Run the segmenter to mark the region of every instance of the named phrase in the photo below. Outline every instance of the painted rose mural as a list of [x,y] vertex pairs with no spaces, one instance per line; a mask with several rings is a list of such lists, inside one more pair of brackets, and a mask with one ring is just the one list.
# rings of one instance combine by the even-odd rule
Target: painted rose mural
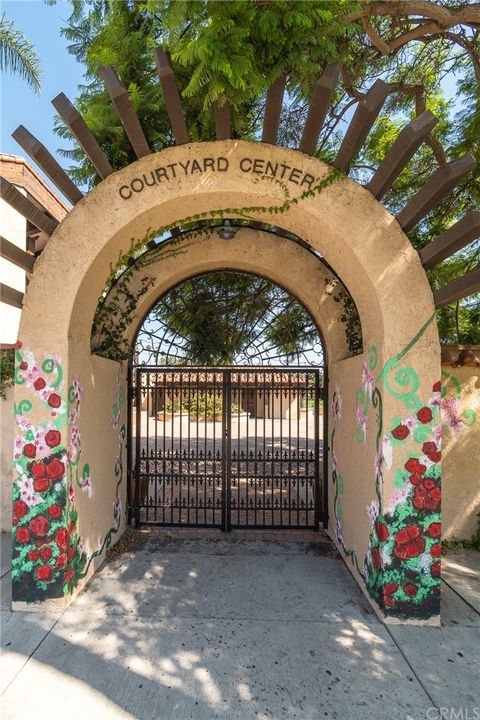
[[[335,488],[334,509],[337,539],[343,550],[365,582],[368,592],[387,616],[424,619],[438,614],[440,594],[441,525],[440,518],[441,490],[441,422],[440,415],[442,398],[440,381],[434,384],[429,398],[422,400],[419,394],[419,378],[413,368],[402,366],[401,361],[429,326],[430,320],[407,346],[378,372],[376,348],[371,347],[362,372],[362,387],[357,391],[355,415],[356,423],[355,439],[361,444],[367,440],[369,410],[373,409],[376,422],[376,455],[374,468],[376,495],[366,510],[371,530],[368,549],[363,561],[359,560],[357,550],[346,545],[342,525],[342,496],[345,486],[334,447],[335,434],[340,421],[338,410],[341,406],[340,389],[335,387],[332,402],[333,429],[331,437],[332,459],[332,477]],[[405,413],[392,418],[385,433],[381,386],[387,393],[399,400],[405,409]],[[384,472],[393,472],[394,488],[388,498],[384,497]]]
[[[122,442],[125,435],[125,426],[119,427],[120,410],[123,398],[118,377],[113,423],[119,438],[119,447],[114,469],[116,480],[115,496],[113,502],[113,523],[94,551],[87,552],[77,527],[78,514],[75,505],[75,493],[78,488],[91,499],[93,491],[89,465],[81,462],[81,438],[78,422],[83,389],[78,378],[74,380],[65,398],[65,385],[61,363],[55,355],[46,356],[41,363],[19,343],[16,350],[15,384],[24,388],[25,396],[15,407],[16,434],[14,453],[12,579],[13,599],[29,602],[58,598],[73,591],[79,580],[85,577],[93,558],[98,557],[110,544],[113,536],[119,529],[122,513],[119,489],[123,477]],[[40,416],[47,419],[36,425],[31,418]]]
[[[82,391],[78,382],[70,388],[69,398],[64,398],[64,381],[62,368],[58,358],[53,355],[46,357],[41,364],[18,343],[16,351],[15,383],[25,388],[26,397],[15,406],[15,419],[18,430],[15,440],[14,455],[15,480],[13,487],[13,552],[12,565],[13,599],[32,601],[59,597],[72,590],[81,576],[87,561],[77,530],[77,514],[73,504],[71,452],[68,440],[68,419],[72,406],[78,405]],[[50,419],[37,425],[30,420],[30,413],[39,406]]]

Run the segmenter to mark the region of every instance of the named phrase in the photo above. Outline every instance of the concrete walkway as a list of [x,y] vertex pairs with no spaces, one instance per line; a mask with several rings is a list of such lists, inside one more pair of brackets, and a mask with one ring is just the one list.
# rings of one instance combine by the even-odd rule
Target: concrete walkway
[[104,720],[127,718],[159,720],[280,720],[363,719],[435,719],[441,716],[432,707],[468,708],[471,716],[479,704],[480,661],[479,554],[450,552],[446,558],[441,628],[385,627],[379,622],[329,542],[237,540],[219,535],[208,540],[171,536],[161,539],[135,534],[118,557],[105,565],[72,606],[64,614],[10,613],[8,565],[2,581],[2,655],[0,672],[1,720],[47,719]]

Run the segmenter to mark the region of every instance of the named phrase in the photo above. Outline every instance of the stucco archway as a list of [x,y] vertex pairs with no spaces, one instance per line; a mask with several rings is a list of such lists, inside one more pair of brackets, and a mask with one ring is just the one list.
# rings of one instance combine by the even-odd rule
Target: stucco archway
[[[438,520],[440,459],[438,446],[436,390],[439,373],[439,351],[432,295],[418,256],[395,219],[366,190],[342,176],[325,183],[332,171],[327,165],[296,151],[238,141],[224,141],[171,148],[144,158],[107,178],[76,206],[57,229],[39,261],[27,294],[20,333],[17,402],[35,400],[28,419],[38,428],[53,423],[63,439],[40,464],[65,461],[69,489],[60,518],[52,523],[68,556],[52,577],[38,578],[38,568],[21,554],[16,557],[18,578],[13,595],[17,605],[34,600],[66,602],[124,526],[122,474],[124,470],[122,429],[125,407],[122,403],[123,369],[119,364],[93,355],[90,350],[91,327],[99,296],[120,256],[150,233],[213,216],[248,218],[266,223],[274,220],[319,251],[349,289],[360,314],[365,353],[330,363],[331,411],[331,534],[376,609],[387,616],[427,619],[438,615],[438,583],[434,529]],[[44,363],[44,370],[32,372],[33,359]],[[22,473],[32,473],[32,461],[23,461]],[[31,532],[44,531],[43,521],[36,521]],[[76,378],[85,389],[79,416],[80,391]],[[51,476],[60,471],[58,463],[48,470]],[[45,385],[38,390],[34,385],[40,376]],[[45,471],[38,468],[37,488]],[[42,483],[54,487],[55,476]],[[261,259],[249,258],[253,268]]]

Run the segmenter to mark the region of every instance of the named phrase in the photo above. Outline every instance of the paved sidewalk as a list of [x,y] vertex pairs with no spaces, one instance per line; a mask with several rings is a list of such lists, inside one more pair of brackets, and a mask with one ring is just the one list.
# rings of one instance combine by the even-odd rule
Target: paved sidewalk
[[[446,564],[441,628],[385,627],[379,622],[329,541],[251,539],[171,535],[167,537],[136,535],[126,552],[102,567],[89,586],[64,614],[10,613],[8,572],[2,580],[2,657],[0,670],[1,720],[51,719],[104,720],[127,718],[162,720],[246,720],[397,719],[438,718],[429,707],[469,708],[470,714],[479,705],[478,680],[480,675],[478,579],[474,566],[480,556],[448,554]],[[467,602],[460,597],[467,587]]]

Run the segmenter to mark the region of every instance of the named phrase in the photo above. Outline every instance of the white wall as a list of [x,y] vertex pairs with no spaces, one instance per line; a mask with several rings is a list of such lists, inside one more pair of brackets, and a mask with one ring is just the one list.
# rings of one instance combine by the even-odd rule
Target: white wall
[[[22,216],[8,204],[0,198],[0,235],[22,249],[26,250],[26,219]],[[15,343],[17,339],[21,310],[0,301],[0,343]],[[0,258],[0,282],[21,292],[25,292],[25,272],[5,259]],[[26,194],[23,189],[18,188],[22,194]]]

